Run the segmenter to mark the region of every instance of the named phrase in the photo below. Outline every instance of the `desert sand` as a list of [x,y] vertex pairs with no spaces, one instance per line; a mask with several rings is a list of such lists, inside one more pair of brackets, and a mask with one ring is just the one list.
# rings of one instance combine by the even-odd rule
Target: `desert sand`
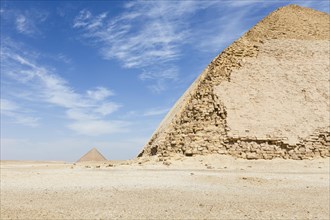
[[250,160],[236,159],[230,156],[208,155],[209,156],[176,157],[164,162],[157,162],[157,157],[141,158],[131,161],[124,161],[88,162],[75,164],[62,162],[37,162],[1,161],[1,219],[329,219],[330,212],[329,183],[329,158],[296,161],[279,159],[269,160]]

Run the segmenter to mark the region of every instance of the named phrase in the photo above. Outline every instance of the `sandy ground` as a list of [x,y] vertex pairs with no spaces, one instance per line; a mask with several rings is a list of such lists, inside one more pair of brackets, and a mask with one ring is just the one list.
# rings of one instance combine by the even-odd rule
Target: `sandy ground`
[[153,160],[140,164],[136,161],[96,163],[92,164],[88,163],[71,164],[62,162],[33,162],[1,161],[1,219],[329,219],[330,210],[329,173],[329,158],[303,161],[281,160],[264,161],[266,160],[251,161],[236,159],[227,156],[211,155],[183,159],[179,157],[172,160],[169,166]]

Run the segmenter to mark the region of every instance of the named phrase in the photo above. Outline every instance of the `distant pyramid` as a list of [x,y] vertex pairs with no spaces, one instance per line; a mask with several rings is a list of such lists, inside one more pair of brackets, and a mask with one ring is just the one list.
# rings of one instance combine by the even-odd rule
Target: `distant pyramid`
[[106,161],[107,159],[95,148],[92,149],[79,159],[77,162],[95,161]]
[[187,156],[209,154],[224,154],[247,159],[270,159],[278,157],[289,159],[301,159],[330,156],[330,104],[329,77],[330,65],[330,16],[326,13],[294,5],[290,5],[278,9],[270,14],[251,29],[214,59],[177,102],[163,120],[160,125],[142,151],[138,157],[157,155],[161,157],[169,157],[174,154],[182,154]]

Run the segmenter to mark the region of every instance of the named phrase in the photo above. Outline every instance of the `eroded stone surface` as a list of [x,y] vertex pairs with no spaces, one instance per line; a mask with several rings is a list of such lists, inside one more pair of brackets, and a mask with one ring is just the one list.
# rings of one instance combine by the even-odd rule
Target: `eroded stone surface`
[[305,139],[309,135],[313,133],[317,128],[329,126],[330,118],[329,88],[330,58],[329,50],[330,46],[329,41],[305,40],[281,40],[268,40],[261,46],[257,57],[246,59],[243,67],[233,71],[230,77],[230,81],[225,81],[215,88],[215,93],[223,102],[226,107],[227,113],[226,121],[230,131],[227,133],[229,137],[241,136],[245,137],[248,136],[260,139],[272,138],[273,139],[282,139],[288,143],[294,145]]

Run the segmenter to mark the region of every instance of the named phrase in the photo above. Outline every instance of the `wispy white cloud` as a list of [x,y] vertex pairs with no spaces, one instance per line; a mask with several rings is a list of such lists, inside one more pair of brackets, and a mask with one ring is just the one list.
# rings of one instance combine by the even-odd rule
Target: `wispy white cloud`
[[163,79],[160,79],[156,80],[156,82],[152,84],[147,86],[148,90],[149,88],[153,93],[158,94],[162,93],[163,91],[167,90],[167,81]]
[[166,114],[169,110],[169,108],[155,108],[153,109],[148,110],[142,115],[147,116],[153,116],[162,115]]
[[24,33],[24,32],[26,33],[30,33],[30,30],[26,27],[28,26],[27,24],[27,20],[25,16],[21,15],[19,15],[16,19],[16,27],[19,32]]
[[25,125],[26,126],[35,127],[39,125],[39,120],[40,118],[32,116],[29,115],[29,113],[16,103],[13,101],[6,99],[1,98],[0,101],[0,111],[2,116],[6,116],[11,118],[13,123]]
[[23,10],[9,9],[5,8],[7,9],[2,9],[1,14],[2,22],[5,22],[9,24],[15,28],[17,32],[28,36],[34,36],[42,34],[42,32],[40,28],[40,25],[46,21],[49,15],[48,11],[42,10],[33,10],[35,9]]
[[114,93],[106,88],[102,87],[97,87],[96,89],[92,90],[88,90],[87,92],[87,96],[92,99],[95,100],[103,100],[109,97],[110,96],[114,95]]
[[125,120],[129,120],[131,121],[132,119],[137,120],[142,120],[142,121],[149,117],[155,116],[159,116],[164,115],[170,110],[170,107],[155,107],[157,108],[152,108],[141,110],[128,111],[128,112],[121,114],[120,118]]
[[157,67],[152,67],[146,70],[142,70],[142,72],[139,76],[139,77],[141,80],[158,79],[156,78],[164,79],[177,80],[179,75],[179,71],[177,67],[175,66],[168,66],[167,68],[163,67],[155,66]]
[[[171,81],[177,79],[178,75],[178,68],[171,63],[180,59],[182,52],[182,47],[189,37],[190,31],[188,23],[189,17],[196,11],[208,7],[215,2],[181,1],[176,2],[156,1],[141,2],[130,2],[125,4],[126,11],[114,18],[109,17],[106,12],[98,15],[93,15],[91,11],[84,9],[76,16],[73,23],[73,27],[82,31],[84,38],[89,39],[93,44],[98,45],[99,51],[105,59],[116,59],[126,68],[138,68],[142,70],[139,79],[146,80],[156,81],[155,85],[150,86],[155,91],[160,91],[165,89],[166,81]],[[157,70],[153,67],[157,65]]]
[[74,19],[74,23],[73,27],[75,28],[88,26],[88,22],[86,21],[90,21],[89,20],[92,16],[91,12],[85,9],[80,11],[78,16]]
[[99,106],[94,109],[94,112],[100,114],[104,116],[108,115],[118,110],[121,106],[122,105],[112,102],[103,102],[103,103],[99,105]]
[[154,67],[150,67],[146,69],[142,69],[142,73],[138,76],[140,80],[144,81],[148,81],[153,80],[155,83],[152,84],[147,87],[153,92],[156,93],[160,93],[166,90],[168,81],[174,82],[179,80],[179,71],[178,67],[173,65],[165,66],[158,66],[158,65]]
[[103,26],[103,20],[107,17],[107,13],[103,13],[97,16],[93,16],[91,12],[85,9],[86,10],[81,10],[78,16],[74,19],[74,23],[73,27],[76,28],[84,28],[87,30],[94,30],[98,28]]
[[[146,67],[155,62],[164,62],[176,59],[180,55],[176,45],[178,41],[181,41],[184,36],[177,29],[167,18],[163,19],[159,19],[162,16],[152,11],[158,9],[153,4],[147,3],[148,7],[137,7],[133,10],[135,14],[124,14],[113,19],[105,19],[107,14],[103,13],[99,15],[93,16],[91,12],[87,10],[82,10],[79,15],[75,18],[73,26],[75,28],[81,28],[84,32],[84,36],[102,44],[100,51],[105,59],[116,59],[120,61],[124,67],[130,68],[141,67]],[[136,28],[137,26],[143,19],[143,24]]]
[[18,109],[18,105],[15,103],[6,99],[0,99],[0,104],[1,112],[10,111],[14,111]]
[[[3,74],[20,85],[24,92],[21,93],[29,94],[28,97],[20,96],[15,98],[26,98],[29,102],[50,104],[62,108],[66,111],[66,117],[73,122],[68,127],[77,132],[83,134],[95,135],[120,131],[127,123],[122,122],[122,127],[120,121],[113,122],[105,117],[119,109],[121,105],[107,99],[114,94],[111,90],[100,86],[89,90],[84,93],[79,93],[72,88],[67,81],[58,75],[53,70],[38,64],[32,57],[20,52],[25,50],[22,48],[18,49],[5,41],[1,53],[1,65]],[[33,122],[32,117],[25,121],[16,114],[14,116],[13,112],[16,105],[6,100],[3,105],[6,109],[6,114],[9,115],[8,110],[12,109],[10,115],[18,121],[20,120],[25,123]],[[25,91],[35,91],[32,93],[26,93]],[[103,128],[107,128],[102,132],[99,130]],[[78,125],[87,125],[85,127]]]
[[91,115],[87,108],[87,110],[82,108],[71,108],[66,110],[66,114],[67,118],[77,121],[92,120],[98,120],[98,117],[96,115],[92,114]]
[[15,123],[24,125],[26,126],[35,127],[39,126],[40,123],[39,122],[40,118],[26,115],[24,115],[16,113],[8,113],[9,116],[15,119]]
[[67,64],[69,64],[73,61],[71,61],[71,58],[70,58],[66,55],[62,53],[60,53],[55,56],[53,56],[54,59],[58,61],[63,62]]
[[80,134],[84,135],[95,136],[108,134],[120,132],[127,131],[127,130],[129,123],[121,121],[109,120],[80,120],[82,121],[77,121],[69,125],[69,128],[75,131]]

